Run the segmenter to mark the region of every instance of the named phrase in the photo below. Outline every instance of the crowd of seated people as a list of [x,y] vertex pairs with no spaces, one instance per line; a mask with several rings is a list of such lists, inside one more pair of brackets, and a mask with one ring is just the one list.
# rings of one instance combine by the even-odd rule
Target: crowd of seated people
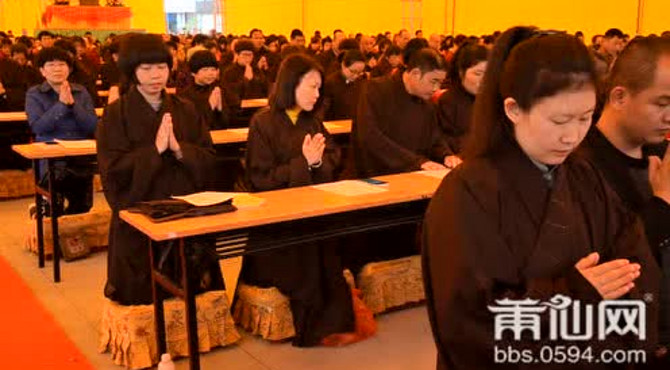
[[[496,199],[488,183],[499,167],[511,166],[537,181],[539,198],[558,183],[562,190],[579,185],[578,175],[595,187],[605,182],[570,161],[563,173],[554,169],[567,158],[540,146],[561,126],[580,125],[569,152],[583,140],[593,117],[601,132],[590,133],[586,142],[622,155],[614,148],[630,135],[633,156],[639,154],[645,165],[631,162],[630,186],[615,189],[621,192],[639,191],[628,204],[630,212],[668,216],[670,207],[669,165],[642,156],[642,145],[662,143],[657,134],[668,128],[615,130],[616,120],[632,126],[632,115],[645,110],[624,96],[655,86],[648,75],[639,76],[642,86],[625,78],[627,68],[632,69],[637,57],[663,61],[670,35],[628,38],[621,30],[612,28],[585,46],[583,33],[545,32],[522,28],[480,36],[411,35],[409,31],[348,35],[339,29],[324,37],[318,30],[310,38],[297,28],[284,35],[266,35],[257,27],[245,35],[173,35],[111,34],[103,41],[90,35],[67,37],[41,31],[36,38],[0,33],[0,112],[26,111],[27,121],[1,127],[1,152],[9,157],[18,129],[24,142],[92,138],[97,127],[100,170],[110,206],[116,212],[138,201],[199,190],[215,190],[209,185],[216,182],[217,155],[207,131],[243,126],[250,127],[243,172],[245,190],[264,191],[315,184],[345,178],[362,178],[423,170],[459,169],[455,180],[447,183],[437,199],[453,200],[454,194]],[[357,271],[365,263],[419,254],[416,227],[400,228],[349,242],[357,251],[332,245],[316,253],[312,247],[290,253],[270,253],[245,260],[241,279],[259,286],[275,286],[290,297],[296,323],[295,346],[340,345],[366,339],[375,329],[362,323],[367,312],[352,308],[358,297],[351,295],[341,274],[343,265]],[[126,304],[151,302],[146,274],[138,274],[129,285],[125,273],[135,268],[130,245],[141,245],[141,235],[121,223],[115,212],[110,245],[110,268],[105,295]],[[71,189],[70,213],[85,212],[90,208],[91,170],[86,163],[61,163],[60,167],[74,169],[60,178],[62,189]],[[432,205],[426,242],[433,259],[450,258],[434,247],[445,239],[460,248],[462,240],[435,226],[440,216],[467,232],[454,213]],[[571,92],[589,98],[569,107],[586,109],[578,116],[571,112],[552,115],[545,136],[531,128],[546,123],[532,114],[537,107],[553,113],[550,102],[573,103]],[[654,256],[663,263],[659,245],[670,243],[667,225],[643,217]],[[597,193],[578,193],[590,207],[608,217],[615,194],[600,186]],[[340,146],[326,130],[323,121],[351,119],[352,129],[348,145]],[[449,342],[454,334],[437,325],[444,319],[439,301],[449,293],[437,292],[430,300],[433,330]],[[600,257],[579,255],[583,279],[574,284],[588,297],[588,270]],[[245,99],[268,99],[268,107],[252,110],[243,108]],[[648,256],[640,248],[638,232],[628,240],[643,263]],[[655,110],[670,106],[669,95],[654,99]],[[581,150],[592,162],[612,160],[594,155],[592,147]],[[471,204],[460,204],[468,212],[482,212],[475,198]],[[98,124],[93,107],[105,107],[104,119]],[[613,225],[589,224],[594,235]],[[516,179],[504,177],[505,190],[514,189]],[[532,211],[543,215],[545,205],[532,203]],[[551,54],[552,46],[576,59]],[[473,136],[491,147],[476,149]],[[151,181],[151,174],[166,177],[160,184]],[[459,283],[436,274],[442,284]],[[459,357],[451,352],[438,348],[441,356]],[[647,166],[656,178],[645,180]],[[290,273],[278,278],[278,273],[298,266]],[[458,259],[475,251],[458,251]],[[501,240],[482,240],[487,247]],[[488,125],[489,133],[481,133],[482,123]],[[514,84],[517,79],[537,86]],[[528,233],[543,231],[539,224]],[[465,356],[462,363],[478,362]],[[463,311],[465,320],[476,320]],[[492,68],[499,74],[487,77]],[[322,322],[322,314],[333,322]],[[18,166],[5,161],[6,168]]]

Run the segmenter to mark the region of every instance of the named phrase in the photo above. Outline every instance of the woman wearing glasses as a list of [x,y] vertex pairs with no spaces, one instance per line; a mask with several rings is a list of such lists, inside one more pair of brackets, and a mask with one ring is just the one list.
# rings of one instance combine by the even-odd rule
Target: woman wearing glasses
[[366,61],[364,55],[358,50],[349,50],[341,54],[341,68],[329,75],[326,79],[324,89],[324,104],[323,109],[324,121],[350,119],[354,116],[356,109],[361,87],[367,78],[365,71]]

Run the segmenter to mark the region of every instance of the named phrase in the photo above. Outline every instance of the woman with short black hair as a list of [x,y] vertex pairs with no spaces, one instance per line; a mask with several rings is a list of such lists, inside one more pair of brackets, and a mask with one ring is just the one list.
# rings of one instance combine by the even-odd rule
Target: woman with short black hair
[[[320,65],[313,59],[305,54],[292,54],[281,63],[275,90],[270,99],[270,106],[256,113],[251,122],[247,147],[247,172],[252,190],[264,191],[311,185],[335,180],[336,169],[339,165],[339,150],[316,114],[323,95],[322,79],[323,75]],[[293,321],[296,334],[292,344],[298,346],[313,346],[321,344],[344,344],[365,338],[363,334],[354,332],[356,328],[351,292],[343,276],[343,268],[335,243],[322,243],[318,245],[307,245],[247,256],[243,263],[241,279],[248,284],[263,287],[276,287],[290,299]],[[254,238],[253,233],[250,237],[250,246]]]
[[[169,199],[172,195],[183,195],[210,189],[211,177],[215,168],[215,156],[208,127],[191,102],[177,96],[167,94],[165,90],[173,59],[159,35],[136,34],[127,36],[122,42],[119,57],[119,65],[127,84],[125,93],[107,107],[97,133],[98,162],[105,196],[112,210],[109,238],[107,283],[104,292],[106,297],[123,305],[148,304],[152,302],[150,271],[146,237],[139,231],[119,219],[119,211],[130,207],[141,201]],[[223,289],[223,282],[217,260],[210,264],[198,267],[198,271],[208,271],[210,283],[204,289]]]

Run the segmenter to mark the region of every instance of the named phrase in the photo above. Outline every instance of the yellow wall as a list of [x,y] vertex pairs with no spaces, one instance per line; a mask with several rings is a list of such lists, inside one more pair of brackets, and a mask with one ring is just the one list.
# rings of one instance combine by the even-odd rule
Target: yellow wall
[[[288,35],[293,28],[301,28],[309,38],[315,30],[320,30],[323,35],[332,35],[332,30],[341,29],[347,34],[353,34],[360,32],[367,34],[374,34],[387,31],[396,32],[402,28],[403,4],[400,0],[257,0],[253,1],[243,0],[224,0],[224,20],[225,33],[246,34],[253,28],[261,28],[265,34],[278,33]],[[417,18],[422,18],[422,28],[427,37],[432,32],[445,33],[445,0],[422,0],[421,13]]]
[[155,33],[165,33],[167,29],[163,4],[163,0],[124,0],[124,4],[129,7],[131,7],[133,13],[132,28],[135,29],[144,29],[148,32]]
[[641,23],[641,33],[644,34],[656,33],[660,35],[664,31],[670,30],[670,22],[668,22],[668,17],[670,14],[670,1],[666,0],[645,0],[643,3],[643,17]]
[[40,28],[43,3],[43,0],[0,0],[0,30],[12,30],[15,35],[21,35],[23,29],[25,29],[28,35],[32,35],[35,28]]
[[[566,30],[570,32],[583,31],[587,37],[602,33],[609,28],[616,27],[635,36],[637,22],[638,0],[422,0],[422,27],[425,37],[434,32],[442,33],[487,34],[516,25],[535,25],[541,28]],[[246,34],[252,27],[262,28],[265,34],[280,33],[287,35],[292,28],[301,28],[309,37],[316,28],[324,35],[332,34],[333,29],[341,27],[347,34],[359,32],[369,34],[387,31],[397,32],[402,27],[403,7],[401,0],[224,0],[225,33]],[[670,28],[667,17],[670,12],[670,0],[643,0],[644,9],[640,33],[660,32]],[[453,12],[455,3],[455,17]]]
[[242,34],[248,34],[251,29],[256,28],[261,28],[266,35],[274,33],[281,34],[289,34],[292,28],[302,28],[302,0],[258,0],[254,1],[244,0],[224,0],[224,4],[223,8],[225,33]]
[[[594,34],[603,33],[609,28],[616,27],[621,29],[626,33],[635,34],[638,0],[562,0],[546,1],[524,0],[456,0],[455,19],[455,33],[471,34],[478,35],[491,33],[496,30],[504,30],[515,25],[533,25],[546,29],[558,29],[573,32],[580,30],[588,37]],[[663,3],[668,0],[656,0]]]
[[[638,0],[421,0],[421,24],[425,37],[434,32],[443,33],[486,34],[520,24],[532,24],[544,28],[564,29],[571,32],[582,30],[588,37],[612,27],[617,27],[630,34],[635,34],[637,20]],[[359,32],[370,34],[387,31],[396,32],[403,27],[403,2],[399,0],[221,0],[226,33],[248,34],[249,30],[256,27],[261,28],[266,34],[277,33],[288,35],[293,28],[301,28],[309,38],[317,28],[324,35],[330,35],[335,28],[342,28],[347,34]],[[0,0],[0,30],[12,30],[19,35],[24,27],[31,35],[34,28],[39,28],[42,10],[48,0]],[[166,31],[163,0],[125,0],[126,5],[132,7],[134,16],[132,27],[158,33]],[[670,12],[670,0],[643,0],[643,15],[640,25],[641,34],[658,33],[670,29],[667,17]],[[455,16],[452,12],[454,3],[456,7]]]

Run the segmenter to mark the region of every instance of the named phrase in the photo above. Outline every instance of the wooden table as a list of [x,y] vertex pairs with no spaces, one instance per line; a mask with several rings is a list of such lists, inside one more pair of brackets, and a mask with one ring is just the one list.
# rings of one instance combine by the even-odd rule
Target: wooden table
[[[44,252],[43,225],[42,221],[45,215],[43,211],[44,202],[43,195],[50,202],[57,198],[53,188],[44,189],[39,186],[40,181],[39,172],[40,160],[46,160],[49,171],[49,185],[53,182],[51,176],[53,163],[55,159],[77,156],[91,156],[96,154],[96,145],[77,148],[68,148],[58,144],[49,144],[42,142],[27,144],[13,145],[11,149],[28,159],[32,160],[35,177],[35,195],[37,231],[38,261],[38,267],[43,268],[45,263]],[[216,130],[210,132],[214,145],[229,145],[246,143],[248,135],[248,128]],[[54,282],[60,282],[60,253],[58,231],[58,212],[52,219],[52,238],[54,245]],[[339,121],[325,122],[324,125],[332,135],[351,133],[351,119]]]
[[[238,128],[236,129],[232,129],[216,130],[210,131],[213,143],[217,145],[225,144],[242,143],[246,142],[248,137],[248,128]],[[324,125],[331,135],[349,134],[351,132],[352,122],[351,120],[340,120],[338,121],[334,121],[324,122]]]
[[241,104],[241,108],[245,109],[250,108],[259,108],[266,107],[268,104],[268,99],[266,98],[261,98],[257,99],[252,99],[242,100]]
[[[24,112],[4,112],[0,113],[0,122],[8,122],[23,121],[27,121],[27,114]],[[95,110],[96,114],[98,117],[102,117],[103,112],[103,108],[96,108]]]
[[[58,219],[62,210],[62,206],[54,186],[54,175],[53,166],[56,159],[69,157],[95,154],[95,144],[86,148],[67,148],[57,144],[49,144],[41,142],[39,143],[13,145],[12,149],[26,158],[32,160],[35,184],[35,196],[36,214],[38,257],[38,266],[43,269],[45,262],[44,244],[43,233],[43,219],[45,215],[45,206],[47,201],[51,206],[51,218],[53,249],[53,266],[54,282],[60,282],[60,259],[61,255],[59,239],[58,224]],[[47,190],[40,186],[40,160],[46,160],[49,186]]]
[[[310,187],[294,188],[253,194],[265,200],[262,205],[254,208],[243,208],[231,213],[158,223],[154,223],[143,215],[120,211],[120,218],[146,235],[149,239],[148,246],[152,268],[151,272],[158,352],[166,353],[165,328],[163,313],[163,302],[166,291],[184,300],[186,307],[186,316],[190,369],[200,369],[194,288],[187,279],[189,267],[185,259],[189,238],[207,235],[216,237],[217,252],[221,259],[326,240],[359,233],[418,223],[422,220],[429,199],[437,188],[442,179],[414,173],[378,177],[388,183],[388,191],[369,195],[350,197],[338,195]],[[180,284],[174,282],[157,270],[154,256],[160,255],[164,250],[159,242],[177,240],[182,275]],[[253,233],[253,238],[249,238],[249,233]]]

